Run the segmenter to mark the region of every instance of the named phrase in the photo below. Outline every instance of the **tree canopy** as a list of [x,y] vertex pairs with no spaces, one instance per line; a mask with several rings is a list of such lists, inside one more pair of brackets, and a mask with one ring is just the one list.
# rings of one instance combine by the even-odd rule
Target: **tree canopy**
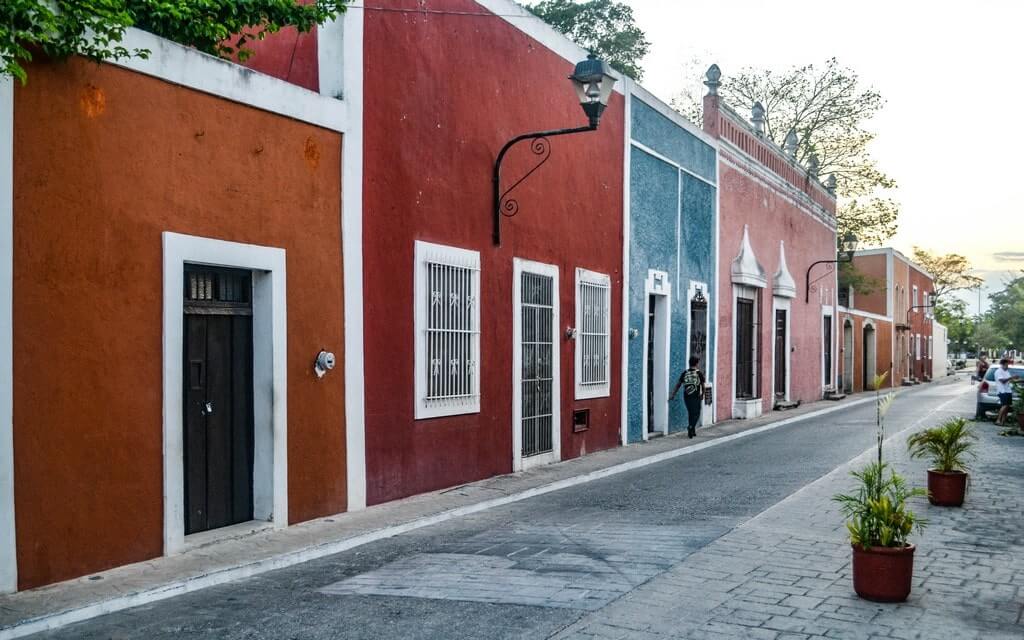
[[971,274],[972,268],[969,259],[962,255],[953,253],[941,255],[932,253],[922,248],[915,246],[913,250],[913,260],[931,274],[933,281],[933,288],[934,296],[938,299],[943,299],[945,294],[955,291],[977,287],[982,282],[981,278]]
[[1022,274],[1008,281],[1003,290],[989,295],[990,307],[986,314],[986,321],[990,322],[997,334],[1003,337],[1004,345],[993,345],[994,349],[1011,345],[1015,348],[1024,350],[1024,271]]
[[291,25],[304,33],[344,12],[347,0],[315,0],[308,4],[299,4],[291,0],[90,0],[3,0],[0,4],[0,73],[17,77],[24,83],[28,77],[23,65],[38,51],[49,57],[60,59],[77,54],[99,61],[137,56],[146,57],[149,52],[141,49],[129,50],[119,44],[127,28],[134,26],[210,54],[244,60],[253,53],[246,44]]
[[643,71],[640,65],[641,60],[648,52],[650,45],[644,32],[636,25],[631,8],[626,4],[612,0],[588,0],[580,3],[569,0],[543,0],[528,8],[533,13],[578,44],[601,58],[617,70],[637,80],[642,78]]

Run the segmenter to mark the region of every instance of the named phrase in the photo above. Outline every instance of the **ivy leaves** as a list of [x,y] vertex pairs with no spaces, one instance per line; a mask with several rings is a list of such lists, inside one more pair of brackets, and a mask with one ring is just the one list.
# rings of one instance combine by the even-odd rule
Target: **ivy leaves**
[[253,52],[246,44],[293,25],[301,32],[306,32],[344,12],[347,0],[314,0],[307,4],[298,4],[293,0],[3,0],[0,4],[0,74],[13,75],[23,83],[27,82],[27,73],[23,65],[39,53],[51,58],[62,59],[72,55],[80,55],[97,61],[148,56],[150,51],[143,49],[128,49],[120,44],[127,27],[135,26],[168,39],[213,55],[246,60]]

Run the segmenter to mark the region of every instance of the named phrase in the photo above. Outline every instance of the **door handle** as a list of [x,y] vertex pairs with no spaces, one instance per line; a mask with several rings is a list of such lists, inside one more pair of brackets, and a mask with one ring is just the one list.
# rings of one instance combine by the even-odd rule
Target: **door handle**
[[201,411],[201,415],[211,415],[213,412],[213,407],[212,402],[205,402]]

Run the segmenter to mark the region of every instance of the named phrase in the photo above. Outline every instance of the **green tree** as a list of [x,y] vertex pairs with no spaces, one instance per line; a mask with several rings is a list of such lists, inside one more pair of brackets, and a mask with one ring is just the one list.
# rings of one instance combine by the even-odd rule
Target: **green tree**
[[935,306],[934,313],[936,320],[947,328],[947,335],[954,352],[963,352],[975,345],[973,338],[977,319],[968,314],[966,301],[953,297],[944,297],[937,300]]
[[1006,335],[996,324],[991,318],[986,317],[978,325],[975,331],[974,338],[975,345],[983,350],[990,350],[1001,351],[1006,348],[1010,341]]
[[568,0],[544,0],[528,8],[529,10],[582,47],[602,58],[618,71],[638,80],[642,78],[641,60],[648,52],[650,44],[642,30],[636,25],[631,8],[624,3],[611,0],[590,0],[579,2]]
[[[897,183],[879,168],[868,147],[877,135],[868,128],[870,123],[886,103],[877,90],[865,84],[856,72],[831,58],[822,65],[809,64],[780,71],[755,67],[748,67],[724,75],[719,90],[724,102],[747,117],[756,102],[764,107],[764,131],[767,138],[786,149],[787,137],[795,136],[795,159],[806,165],[816,158],[819,176],[835,175],[838,201],[838,237],[842,238],[848,230],[854,232],[863,245],[881,245],[897,231],[899,206],[892,195]],[[684,92],[673,101],[673,107],[697,122],[701,121],[701,91],[696,86]],[[693,69],[694,78],[701,72]]]
[[931,274],[933,279],[933,291],[936,298],[941,300],[949,293],[960,290],[975,288],[982,282],[981,278],[971,274],[972,268],[969,259],[962,255],[953,253],[941,255],[932,253],[915,245],[913,249],[913,260]]
[[135,56],[146,57],[149,52],[141,49],[129,50],[119,44],[127,28],[135,26],[168,39],[214,55],[247,59],[253,52],[246,45],[286,26],[293,26],[303,33],[345,11],[346,0],[316,0],[308,4],[299,4],[292,0],[3,0],[0,4],[0,73],[17,77],[24,83],[28,79],[23,64],[32,59],[34,52],[40,51],[48,57],[62,59],[72,55],[81,55],[97,61]]
[[1003,337],[1005,344],[995,346],[992,348],[1004,348],[1010,344],[1019,349],[1024,349],[1024,274],[1006,282],[1005,288],[1001,291],[989,295],[990,307],[986,315],[986,322],[990,323],[995,332]]

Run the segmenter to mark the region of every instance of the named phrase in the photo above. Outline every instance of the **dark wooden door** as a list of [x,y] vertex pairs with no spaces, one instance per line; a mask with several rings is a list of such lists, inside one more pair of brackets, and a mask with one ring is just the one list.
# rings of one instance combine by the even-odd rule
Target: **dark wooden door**
[[832,316],[824,316],[823,327],[824,359],[824,379],[826,387],[832,384]]
[[747,399],[754,397],[754,304],[753,300],[738,297],[736,305],[736,398]]
[[784,398],[786,393],[786,379],[788,354],[786,350],[786,336],[787,312],[782,309],[777,309],[775,315],[775,334],[774,393],[777,398]]
[[[248,273],[221,270],[186,273],[186,300],[184,322],[184,400],[185,532],[190,534],[246,521],[253,519],[253,411],[251,286]],[[195,282],[197,274],[199,280],[212,285],[208,293],[200,286],[197,298],[190,299],[189,280]],[[223,300],[234,296],[243,300]]]
[[650,295],[648,302],[647,351],[646,371],[647,379],[647,428],[648,432],[654,432],[654,391],[655,385],[654,381],[655,343],[655,332],[656,326],[655,322],[656,300],[656,296]]

